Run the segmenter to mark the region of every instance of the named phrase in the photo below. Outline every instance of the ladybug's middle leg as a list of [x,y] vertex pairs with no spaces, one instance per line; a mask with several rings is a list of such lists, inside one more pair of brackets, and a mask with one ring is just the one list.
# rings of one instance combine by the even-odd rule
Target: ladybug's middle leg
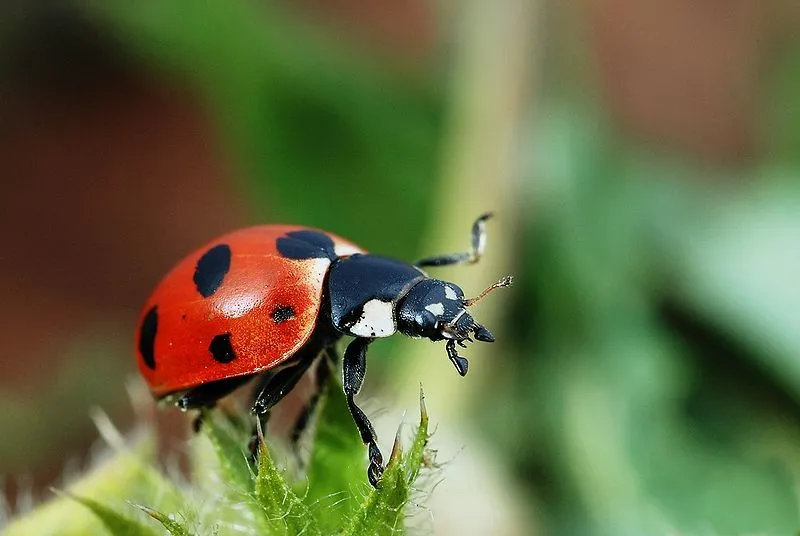
[[324,350],[319,358],[315,371],[314,391],[293,425],[290,435],[290,440],[292,445],[296,445],[315,413],[323,393],[327,387],[333,374],[336,369],[339,358],[336,348],[333,345]]
[[368,478],[373,487],[377,488],[384,470],[382,455],[377,444],[377,436],[372,425],[366,415],[354,402],[354,396],[360,391],[363,384],[366,371],[366,353],[368,345],[374,340],[370,338],[356,338],[347,346],[343,360],[344,389],[350,411],[361,436],[362,442],[368,446],[369,459]]
[[[256,387],[255,396],[251,410],[258,418],[265,431],[271,409],[293,389],[315,360],[311,357],[304,355],[293,361],[293,363],[276,372],[268,372],[260,379]],[[249,445],[251,452],[255,458],[258,442],[255,426]]]

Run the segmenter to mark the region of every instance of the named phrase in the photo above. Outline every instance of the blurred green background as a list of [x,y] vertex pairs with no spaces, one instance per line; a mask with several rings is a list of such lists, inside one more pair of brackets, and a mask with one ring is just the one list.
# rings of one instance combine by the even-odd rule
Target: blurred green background
[[101,405],[121,423],[131,423],[125,383],[134,373],[131,338],[138,308],[161,275],[190,249],[233,227],[260,222],[290,222],[326,228],[375,251],[407,259],[464,249],[473,217],[494,209],[486,258],[475,267],[436,271],[473,293],[510,271],[517,285],[482,302],[476,314],[499,338],[491,347],[470,346],[471,373],[461,380],[437,345],[393,339],[372,348],[365,394],[386,449],[423,381],[444,464],[424,528],[439,534],[791,534],[800,530],[800,46],[800,10],[790,0],[738,0],[709,4],[655,0],[509,0],[452,2],[340,0],[105,1],[89,3],[9,2],[0,7],[0,194],[2,375],[0,379],[0,470],[12,509],[24,508],[63,472],[81,465],[94,436],[87,408]]

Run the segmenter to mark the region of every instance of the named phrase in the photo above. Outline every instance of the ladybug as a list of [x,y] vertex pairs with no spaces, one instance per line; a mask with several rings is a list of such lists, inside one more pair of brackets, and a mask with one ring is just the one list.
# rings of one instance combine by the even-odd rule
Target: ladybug
[[[355,337],[345,349],[343,360],[343,386],[351,415],[369,454],[368,480],[377,488],[384,466],[373,425],[355,401],[365,379],[367,347],[375,340],[398,332],[411,337],[446,342],[446,352],[461,377],[468,372],[468,361],[455,348],[473,340],[493,342],[495,337],[472,317],[466,309],[494,289],[511,285],[511,277],[503,278],[475,298],[467,300],[458,285],[429,277],[421,268],[478,262],[486,243],[485,224],[491,213],[480,216],[473,225],[471,251],[428,258],[411,263],[367,253],[353,243],[328,232],[299,226],[265,225],[237,230],[216,239],[187,256],[163,278],[146,303],[139,320],[137,336],[138,366],[155,398],[171,400],[182,410],[207,408],[246,383],[256,379],[252,410],[265,424],[270,411],[316,362],[317,390],[324,386],[338,363],[336,344],[343,336]],[[315,394],[298,421],[292,438],[298,438],[318,398]]]

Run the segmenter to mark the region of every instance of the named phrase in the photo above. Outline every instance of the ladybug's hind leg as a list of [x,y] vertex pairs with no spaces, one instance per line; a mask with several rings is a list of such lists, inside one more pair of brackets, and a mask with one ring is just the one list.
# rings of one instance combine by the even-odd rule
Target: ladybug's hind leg
[[[188,390],[179,398],[175,402],[176,406],[183,411],[211,408],[215,406],[218,400],[230,394],[238,388],[251,380],[254,375],[246,375],[212,382],[201,385]],[[202,413],[192,421],[192,426],[195,433],[199,432],[202,426]]]

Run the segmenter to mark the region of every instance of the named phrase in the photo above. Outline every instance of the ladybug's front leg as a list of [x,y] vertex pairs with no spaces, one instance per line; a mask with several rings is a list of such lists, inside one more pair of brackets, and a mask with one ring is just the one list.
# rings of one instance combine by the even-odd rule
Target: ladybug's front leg
[[473,264],[479,261],[483,254],[486,242],[486,237],[485,222],[493,216],[492,212],[487,212],[478,217],[474,223],[471,232],[471,250],[467,252],[435,256],[419,260],[413,264],[418,267],[429,267],[446,266],[460,264]]
[[377,444],[377,436],[372,425],[366,415],[354,402],[354,397],[361,390],[366,372],[366,353],[368,345],[374,340],[370,338],[357,338],[350,343],[346,349],[343,363],[344,389],[350,411],[361,436],[362,442],[368,446],[369,458],[368,478],[372,486],[377,488],[384,470],[382,455]]

